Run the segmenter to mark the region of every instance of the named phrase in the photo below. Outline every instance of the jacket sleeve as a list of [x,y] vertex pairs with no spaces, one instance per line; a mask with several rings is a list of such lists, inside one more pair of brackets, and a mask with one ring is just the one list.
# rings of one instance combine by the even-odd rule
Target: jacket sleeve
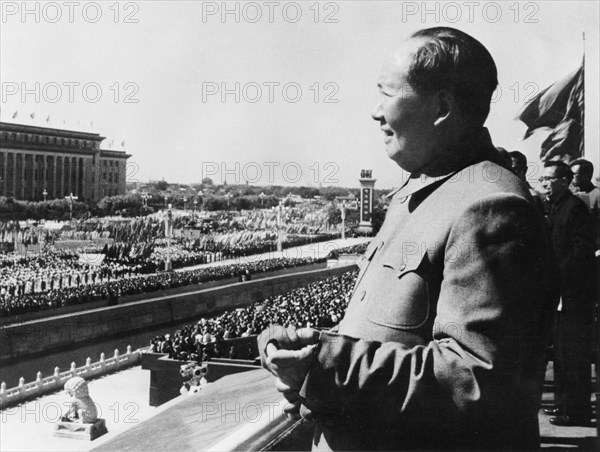
[[594,253],[594,236],[591,216],[586,206],[581,202],[577,202],[573,207],[569,216],[570,228],[572,232],[572,239],[573,247],[572,252],[569,257],[569,262],[589,259]]
[[490,195],[458,213],[450,227],[445,249],[450,258],[445,259],[436,316],[430,342],[411,348],[395,342],[382,343],[343,336],[328,332],[322,333],[316,361],[308,374],[301,391],[307,407],[321,419],[360,420],[376,423],[429,422],[463,422],[465,417],[493,416],[496,410],[523,394],[535,394],[537,389],[531,376],[541,364],[544,332],[543,311],[546,245],[541,220],[530,203],[515,195]]
[[[592,217],[584,203],[577,200],[568,212],[568,226],[565,231],[570,235],[565,241],[571,245],[567,257],[560,263],[563,291],[563,296],[569,299],[585,301],[587,308],[583,311],[592,316],[591,310],[593,306],[592,302],[597,278],[594,259],[594,251],[595,239],[593,229]],[[572,306],[568,304],[562,308],[568,309]]]

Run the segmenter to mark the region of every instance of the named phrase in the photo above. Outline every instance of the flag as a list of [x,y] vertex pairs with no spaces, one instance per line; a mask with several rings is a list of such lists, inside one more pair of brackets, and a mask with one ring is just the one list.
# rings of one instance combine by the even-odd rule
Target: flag
[[541,146],[540,158],[544,161],[553,160],[556,156],[560,159],[569,154],[572,159],[579,158],[582,154],[583,139],[581,139],[583,130],[581,126],[577,121],[570,119],[563,121],[550,133]]
[[583,155],[584,139],[584,63],[577,70],[551,85],[541,92],[530,102],[526,105],[518,118],[528,126],[524,139],[528,138],[537,128],[546,127],[554,129],[542,144],[541,157],[543,162],[555,157],[561,158],[567,155],[576,158]]
[[35,118],[35,112],[34,112],[30,114],[30,118],[33,119]]
[[15,119],[16,118],[18,114],[18,110],[14,112],[12,116],[12,119]]
[[50,120],[50,115],[48,115],[46,119],[46,123],[48,123]]
[[124,147],[125,145],[125,141],[122,141],[121,146]]
[[568,112],[571,102],[573,94],[573,90],[578,84],[578,80],[583,77],[583,64],[580,68],[562,79],[552,84],[541,92],[525,106],[518,118],[528,126],[524,139],[528,138],[537,128],[544,127],[554,128],[562,121]]

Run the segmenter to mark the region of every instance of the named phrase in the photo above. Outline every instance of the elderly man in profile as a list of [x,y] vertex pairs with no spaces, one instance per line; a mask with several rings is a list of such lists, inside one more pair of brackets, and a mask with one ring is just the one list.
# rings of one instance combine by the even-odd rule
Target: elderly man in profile
[[504,167],[484,125],[497,82],[496,65],[486,48],[471,36],[452,28],[437,27],[416,32],[385,63],[379,82],[380,99],[371,116],[380,124],[389,157],[412,176],[394,194],[383,226],[368,248],[346,314],[336,331],[296,330],[273,326],[258,337],[263,365],[275,375],[277,387],[293,405],[288,409],[316,422],[313,449],[327,450],[436,449],[533,449],[539,446],[538,408],[547,324],[555,306],[549,306],[544,288],[549,273],[548,248],[542,224],[526,185]]

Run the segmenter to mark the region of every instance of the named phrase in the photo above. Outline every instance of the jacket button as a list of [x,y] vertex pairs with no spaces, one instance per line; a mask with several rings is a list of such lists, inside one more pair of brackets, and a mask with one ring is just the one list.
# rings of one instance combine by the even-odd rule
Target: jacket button
[[359,301],[361,301],[365,298],[366,294],[366,291],[364,290],[362,290],[359,295]]
[[402,263],[399,268],[400,271],[404,271],[406,267],[406,264]]

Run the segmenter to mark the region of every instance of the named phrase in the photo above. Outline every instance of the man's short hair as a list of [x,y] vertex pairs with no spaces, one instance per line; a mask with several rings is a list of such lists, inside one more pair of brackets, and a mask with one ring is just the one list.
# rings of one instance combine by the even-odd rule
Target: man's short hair
[[593,175],[594,169],[592,162],[589,161],[585,159],[580,158],[570,162],[569,166],[572,168],[577,165],[579,165],[582,175],[590,179],[590,181]]
[[518,167],[527,169],[527,159],[525,155],[519,151],[514,150],[516,151],[513,151],[509,152],[510,157],[515,160]]
[[555,172],[557,177],[562,177],[566,178],[569,183],[573,180],[573,174],[570,168],[567,164],[562,161],[556,160],[552,160],[554,161],[549,161],[544,164],[544,168],[552,167],[556,168]]
[[459,110],[463,115],[481,127],[489,114],[491,98],[498,84],[496,66],[492,57],[486,48],[478,41],[469,35],[456,29],[448,27],[435,27],[417,31],[410,37],[424,39],[425,43],[415,52],[406,77],[409,84],[415,89],[424,94],[430,94],[445,89],[454,94]]

